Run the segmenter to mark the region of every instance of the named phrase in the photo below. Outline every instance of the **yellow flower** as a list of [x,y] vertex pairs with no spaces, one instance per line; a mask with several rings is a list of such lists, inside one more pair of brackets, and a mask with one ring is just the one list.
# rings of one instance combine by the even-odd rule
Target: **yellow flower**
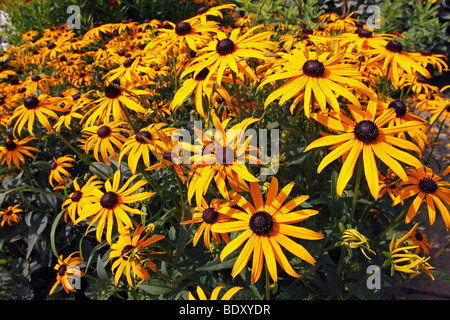
[[354,229],[348,229],[343,232],[342,237],[342,244],[352,249],[355,248],[360,248],[361,251],[367,259],[372,260],[368,256],[365,251],[366,250],[374,254],[377,254],[372,250],[371,250],[367,240],[364,235],[361,234],[361,233]]
[[[220,300],[230,300],[234,294],[236,294],[238,291],[243,289],[243,287],[235,287],[231,288],[224,294]],[[225,287],[223,286],[219,286],[215,288],[212,292],[209,300],[218,300],[218,298],[220,291]],[[208,300],[208,299],[205,293],[201,287],[197,286],[196,292],[198,300]],[[188,299],[191,300],[196,300],[196,297],[190,291]]]
[[20,222],[21,218],[16,214],[24,211],[23,210],[19,208],[20,204],[17,204],[13,206],[8,206],[6,210],[4,210],[0,211],[1,223],[1,227],[3,227],[6,223],[10,226],[12,226],[12,223],[16,223]]
[[61,284],[66,293],[73,292],[77,290],[70,284],[69,279],[74,280],[74,279],[79,280],[81,276],[84,276],[84,272],[80,271],[80,267],[83,263],[82,257],[71,257],[78,252],[74,252],[69,255],[65,260],[61,254],[58,258],[58,262],[54,268],[57,272],[56,281],[49,293],[50,296],[59,284]]
[[64,168],[70,168],[74,166],[69,162],[75,162],[73,155],[69,154],[70,155],[63,156],[56,159],[54,157],[50,167],[51,167],[51,171],[49,175],[49,183],[54,189],[60,186],[55,187],[54,182],[58,183],[60,185],[65,185],[67,181],[65,180],[72,175]]

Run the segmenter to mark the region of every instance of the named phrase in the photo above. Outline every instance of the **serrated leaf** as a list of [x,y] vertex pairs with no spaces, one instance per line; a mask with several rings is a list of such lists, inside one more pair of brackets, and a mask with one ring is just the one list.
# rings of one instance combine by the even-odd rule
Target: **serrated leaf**
[[142,290],[150,294],[155,295],[162,295],[164,294],[172,291],[172,290],[171,286],[170,288],[167,283],[161,280],[157,279],[152,279],[144,283],[141,283],[138,287],[138,289]]

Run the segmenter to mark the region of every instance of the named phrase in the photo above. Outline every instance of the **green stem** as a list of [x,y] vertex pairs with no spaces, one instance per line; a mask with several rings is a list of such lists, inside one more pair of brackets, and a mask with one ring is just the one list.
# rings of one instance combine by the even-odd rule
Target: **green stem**
[[233,82],[234,89],[236,96],[237,102],[238,100],[238,104],[239,114],[240,112],[239,118],[242,120],[243,115],[244,116],[242,108],[240,92],[238,86],[235,72],[233,71],[231,71]]
[[390,63],[388,66],[386,75],[384,79],[383,87],[381,97],[381,101],[383,101],[383,99],[384,99],[387,86],[389,74],[391,66]]
[[442,121],[435,139],[433,143],[432,148],[427,158],[426,163],[428,164],[430,160],[430,158],[435,148],[437,140],[439,139],[439,136],[442,130],[443,126],[445,122],[446,121]]
[[350,218],[350,220],[349,224],[351,225],[353,222],[357,201],[361,181],[363,165],[363,159],[361,154],[360,156],[357,165],[357,172],[354,190],[354,193],[352,203]]

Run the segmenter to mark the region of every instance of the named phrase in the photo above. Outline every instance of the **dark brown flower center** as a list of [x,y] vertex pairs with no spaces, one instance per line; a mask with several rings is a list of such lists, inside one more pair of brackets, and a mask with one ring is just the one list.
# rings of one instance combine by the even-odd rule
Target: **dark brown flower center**
[[56,44],[52,42],[50,42],[49,44],[48,42],[47,48],[50,50],[54,49],[55,47],[56,49]]
[[164,160],[172,162],[172,153],[170,152],[164,152],[162,156],[162,157]]
[[388,42],[385,48],[390,51],[392,52],[399,53],[403,51],[403,45],[399,42],[395,40],[392,40]]
[[233,41],[229,39],[225,39],[221,40],[217,43],[216,48],[217,53],[222,56],[225,56],[234,52],[235,48],[235,45]]
[[304,73],[308,76],[313,77],[320,77],[324,75],[325,69],[323,63],[317,60],[309,60],[303,65],[302,69]]
[[83,193],[81,191],[77,190],[75,191],[74,192],[71,198],[72,203],[73,202],[77,202],[81,200]]
[[191,25],[189,23],[185,22],[180,22],[182,23],[178,23],[175,28],[175,33],[180,36],[184,36],[190,33],[192,29]]
[[39,75],[33,75],[31,78],[32,81],[37,82],[42,79],[41,78]]
[[50,168],[51,166],[51,170],[55,170],[56,169],[58,165],[57,162],[53,161],[52,162]]
[[421,233],[417,232],[415,233],[415,237],[418,241],[422,241],[423,239],[423,235]]
[[217,150],[216,155],[216,159],[217,163],[224,164],[231,164],[234,162],[235,156],[234,150],[227,146]]
[[416,81],[419,83],[422,83],[427,84],[428,82],[428,78],[427,78],[423,76],[419,76]]
[[203,213],[202,215],[203,221],[209,224],[212,224],[216,222],[218,216],[218,212],[216,211],[212,208],[207,208]]
[[108,98],[112,99],[116,98],[121,95],[121,90],[112,85],[112,82],[105,87],[105,96]]
[[5,147],[8,151],[12,151],[16,149],[17,148],[17,144],[13,141],[9,141],[5,143]]
[[152,140],[152,136],[150,132],[146,131],[140,131],[140,132],[136,134],[135,138],[138,142],[143,144],[147,144],[149,142],[146,140]]
[[395,111],[397,117],[401,117],[405,115],[407,112],[407,107],[405,103],[401,101],[397,100],[398,101],[394,101],[389,104],[388,108],[393,108]]
[[206,13],[209,9],[209,8],[205,6],[200,8],[197,10],[197,15],[200,15]]
[[432,55],[432,51],[427,49],[424,49],[420,51],[421,55],[425,56],[429,56]]
[[119,200],[118,201],[118,196],[115,192],[109,191],[110,192],[106,192],[102,197],[100,201],[101,206],[104,208],[108,209],[112,209],[118,204]]
[[39,99],[34,96],[30,96],[32,97],[27,97],[24,102],[24,106],[28,109],[33,109],[37,107],[39,103]]
[[249,222],[249,226],[252,231],[256,234],[262,236],[262,235],[266,235],[272,230],[273,226],[273,219],[271,215],[264,211],[260,211],[252,215]]
[[365,29],[359,28],[358,27],[357,32],[358,36],[361,38],[371,38],[373,33],[370,31]]
[[81,96],[78,94],[74,94],[76,95],[72,95],[72,99],[76,101],[76,100],[80,99]]
[[420,190],[426,193],[432,193],[436,191],[437,189],[437,185],[435,181],[430,178],[424,178],[420,180],[418,185]]
[[67,270],[67,266],[63,264],[64,265],[60,265],[57,271],[57,274],[62,277],[63,276],[64,276]]
[[195,79],[196,81],[200,81],[205,80],[209,72],[209,69],[208,68],[203,68],[195,77]]
[[365,143],[370,143],[376,140],[379,134],[379,131],[377,125],[373,122],[369,120],[364,120],[360,122],[355,126],[354,130],[354,134],[357,139]]
[[123,62],[123,66],[126,68],[132,67],[131,66],[135,60],[134,58],[130,58],[128,59]]
[[110,136],[112,131],[111,128],[105,125],[105,126],[100,127],[97,131],[97,135],[101,138],[103,139],[108,137]]
[[129,257],[127,255],[130,251],[134,249],[134,246],[130,245],[126,245],[122,250],[121,253],[122,259],[127,260],[128,260]]
[[7,210],[4,214],[4,215],[9,216],[14,213],[13,212],[12,210]]

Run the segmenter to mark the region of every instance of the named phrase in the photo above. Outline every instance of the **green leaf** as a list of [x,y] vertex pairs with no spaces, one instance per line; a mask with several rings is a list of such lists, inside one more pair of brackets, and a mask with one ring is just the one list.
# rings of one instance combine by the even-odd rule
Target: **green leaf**
[[62,216],[66,209],[65,207],[55,218],[55,219],[52,224],[51,228],[50,237],[51,247],[52,251],[56,258],[58,258],[59,257],[58,252],[56,248],[55,239],[55,235],[57,226]]
[[428,270],[432,275],[437,276],[446,281],[446,282],[450,282],[450,276],[441,271],[439,271],[434,269],[430,269]]
[[172,290],[171,286],[170,288],[167,283],[159,279],[152,279],[148,281],[144,283],[144,282],[139,285],[138,288],[150,294],[155,295],[162,295],[164,294],[172,291]]
[[47,225],[48,221],[48,217],[45,215],[38,215],[40,216],[33,215],[30,219],[30,224],[28,240],[28,246],[26,256],[27,260],[30,256],[32,251],[39,237],[44,230]]
[[229,256],[231,258],[228,258],[223,262],[218,258],[215,260],[208,262],[202,266],[196,269],[199,271],[212,271],[225,269],[232,268],[236,262],[238,253],[234,253]]

